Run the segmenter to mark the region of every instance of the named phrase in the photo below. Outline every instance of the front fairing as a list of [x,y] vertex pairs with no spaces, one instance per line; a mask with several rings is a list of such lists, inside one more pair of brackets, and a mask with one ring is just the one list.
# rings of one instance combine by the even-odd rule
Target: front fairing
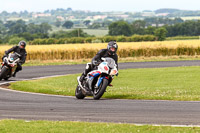
[[98,71],[100,71],[102,73],[109,74],[109,70],[108,63],[106,62],[102,62],[98,67]]
[[18,55],[14,53],[11,54],[10,53],[8,59],[10,63],[12,63],[16,60],[18,59]]
[[118,73],[115,62],[112,58],[105,58],[104,62],[100,63],[98,67],[97,65],[97,70],[92,70],[94,71],[89,72],[86,79],[87,79],[87,83],[91,91],[92,90],[94,89],[92,88],[98,88],[102,82],[104,78],[108,79],[110,83],[112,81],[112,77]]

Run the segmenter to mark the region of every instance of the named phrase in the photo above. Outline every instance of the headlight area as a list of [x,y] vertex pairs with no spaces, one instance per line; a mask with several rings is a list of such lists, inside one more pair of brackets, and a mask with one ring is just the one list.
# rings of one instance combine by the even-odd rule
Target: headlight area
[[110,73],[110,75],[115,75],[119,72],[115,69],[112,69]]

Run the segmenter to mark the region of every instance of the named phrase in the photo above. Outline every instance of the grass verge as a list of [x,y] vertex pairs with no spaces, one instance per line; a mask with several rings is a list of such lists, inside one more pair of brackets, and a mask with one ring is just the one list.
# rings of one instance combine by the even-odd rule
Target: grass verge
[[[161,61],[173,61],[190,60],[200,60],[200,56],[153,56],[151,57],[131,57],[123,58],[119,58],[119,62],[121,63],[130,62],[144,62]],[[68,65],[81,64],[85,64],[91,61],[91,59],[80,59],[78,60],[31,60],[25,61],[27,62],[23,65],[26,66],[35,66],[52,65]]]
[[[114,87],[108,87],[106,92],[103,97],[106,98],[129,99],[135,99],[158,100],[168,100],[191,101],[200,101],[200,81],[199,83],[200,75],[200,67],[196,66],[197,67],[183,67],[161,68],[156,68],[134,69],[119,70],[119,76],[114,79],[113,82]],[[77,84],[76,77],[81,74],[76,74],[74,75],[70,75],[52,78],[50,78],[28,81],[23,81],[12,83],[10,87],[12,89],[31,92],[62,95],[67,95],[74,96],[75,89]]]
[[157,126],[147,125],[139,126],[132,124],[126,124],[106,123],[97,123],[81,122],[77,122],[57,121],[34,121],[14,120],[1,120],[0,123],[0,132],[3,133],[87,133],[103,133],[135,133],[139,132],[146,133],[176,133],[180,132],[189,133],[195,133],[200,132],[200,128],[198,127],[182,127],[162,126]]

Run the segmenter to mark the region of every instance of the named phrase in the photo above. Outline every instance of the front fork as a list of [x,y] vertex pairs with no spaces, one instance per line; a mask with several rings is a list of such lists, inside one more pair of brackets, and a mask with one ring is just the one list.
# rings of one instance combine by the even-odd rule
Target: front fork
[[11,68],[11,75],[13,75],[15,73],[17,66],[16,64],[15,66]]
[[102,76],[104,77],[100,76],[99,77],[96,84],[95,83],[95,88],[98,88],[102,82],[103,80],[104,79],[108,79],[109,83],[111,83],[112,79],[110,76]]
[[94,88],[98,88],[99,87],[101,83],[104,78],[104,77],[99,76],[97,82],[94,87]]
[[0,68],[0,73],[4,65],[4,63],[2,61]]
[[[101,74],[98,78],[97,82],[94,87],[94,88],[98,88],[100,85],[102,81],[105,77],[102,77]],[[88,85],[90,90],[94,90],[92,88],[92,84],[94,79],[95,78],[91,76],[88,80]]]

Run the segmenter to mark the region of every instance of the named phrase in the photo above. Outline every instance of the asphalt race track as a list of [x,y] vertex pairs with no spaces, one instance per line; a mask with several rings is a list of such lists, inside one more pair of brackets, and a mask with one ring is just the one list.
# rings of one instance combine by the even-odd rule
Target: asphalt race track
[[[200,101],[195,102],[181,101],[167,101],[145,100],[110,100],[108,99],[94,100],[90,98],[87,98],[83,100],[78,100],[74,97],[59,96],[51,95],[37,94],[14,91],[6,89],[0,89],[0,119],[14,119],[37,120],[53,120],[76,121],[105,122],[129,123],[140,124],[152,124],[175,125],[200,125]],[[0,81],[0,85],[10,82],[14,81],[31,79],[49,76],[72,74],[76,73],[80,73],[85,69],[85,65],[65,65],[61,66],[43,66],[27,67],[23,67],[23,71],[18,73],[16,78],[12,78],[8,81]],[[167,62],[147,62],[125,63],[120,63],[119,66],[120,69],[133,68],[145,68],[166,67],[189,66],[200,66],[200,61],[174,61],[170,62],[166,61]]]

